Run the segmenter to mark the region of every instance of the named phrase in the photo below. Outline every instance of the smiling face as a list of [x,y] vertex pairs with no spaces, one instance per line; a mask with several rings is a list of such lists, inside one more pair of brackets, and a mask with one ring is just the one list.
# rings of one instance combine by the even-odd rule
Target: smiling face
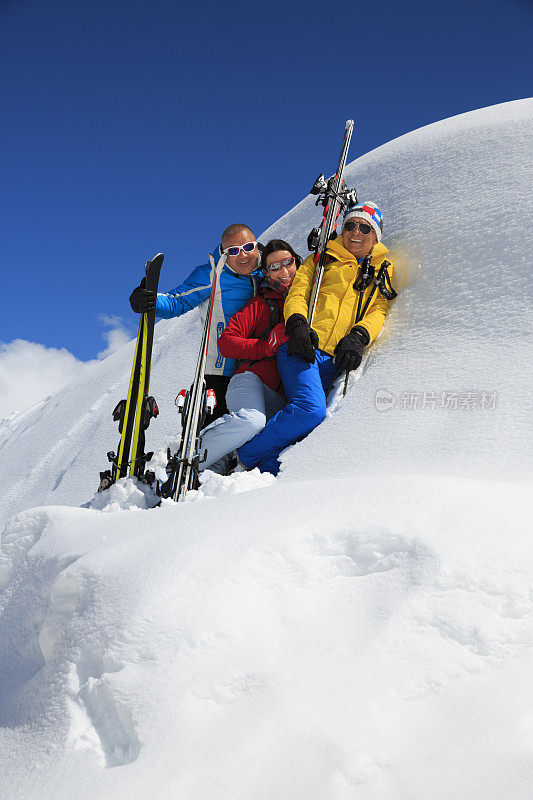
[[[259,251],[256,243],[254,248],[250,253],[240,249],[236,256],[227,255],[227,264],[230,269],[237,274],[242,275],[249,275],[257,268],[259,256]],[[247,243],[255,241],[255,238],[249,229],[243,229],[230,235],[223,241],[222,246],[224,250],[230,247],[238,247]]]
[[[374,246],[377,242],[377,237],[375,232],[372,228],[368,234],[362,234],[357,224],[355,230],[349,231],[343,228],[342,235],[342,242],[345,249],[357,258],[362,258],[369,254]],[[367,221],[363,218],[355,217],[350,217],[350,221],[361,223],[368,225]]]
[[[266,261],[265,277],[270,278],[273,283],[277,283],[284,288],[289,288],[293,280],[296,273],[296,264],[294,258],[290,252],[285,250],[278,250],[269,254]],[[267,269],[272,265],[277,265],[285,259],[292,260],[292,263],[286,266],[281,264],[275,269]]]

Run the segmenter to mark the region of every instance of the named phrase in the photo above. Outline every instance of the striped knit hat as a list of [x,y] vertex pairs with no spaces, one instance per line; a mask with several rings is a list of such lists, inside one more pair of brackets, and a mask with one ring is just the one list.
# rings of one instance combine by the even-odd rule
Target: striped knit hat
[[381,241],[382,235],[382,214],[379,208],[372,202],[366,202],[350,208],[344,218],[344,223],[353,217],[361,218],[368,222],[372,227],[376,234],[378,242]]

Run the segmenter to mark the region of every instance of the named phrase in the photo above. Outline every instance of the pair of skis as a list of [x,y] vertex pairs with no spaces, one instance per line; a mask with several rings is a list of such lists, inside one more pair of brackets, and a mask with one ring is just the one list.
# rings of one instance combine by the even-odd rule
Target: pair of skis
[[[148,395],[155,316],[155,310],[141,315],[128,393],[126,399],[120,401],[113,412],[113,419],[119,422],[120,441],[117,453],[109,452],[107,456],[113,468],[100,473],[100,485],[98,491],[103,491],[122,477],[134,476],[155,487],[161,496],[180,501],[189,489],[198,487],[199,481],[198,476],[202,456],[199,452],[199,434],[217,404],[214,391],[206,388],[205,371],[209,340],[215,297],[220,276],[227,257],[222,256],[217,266],[210,253],[212,275],[211,290],[198,360],[194,379],[189,391],[183,390],[177,396],[176,403],[182,419],[182,435],[179,449],[173,456],[168,450],[167,481],[157,488],[154,472],[145,471],[147,462],[152,458],[154,452],[144,453],[145,432],[152,418],[157,416],[159,412],[155,399]],[[144,288],[157,292],[163,255],[159,254],[145,265]]]
[[[155,478],[154,472],[145,472],[147,462],[152,458],[153,452],[145,453],[145,432],[152,418],[157,417],[159,412],[155,399],[149,395],[149,389],[155,316],[155,310],[141,315],[138,332],[132,369],[127,397],[119,402],[113,412],[113,420],[118,422],[121,436],[117,453],[111,451],[107,453],[108,460],[112,465],[111,470],[100,472],[100,483],[98,491],[104,491],[122,477],[133,476],[151,485]],[[145,288],[157,293],[160,273],[164,256],[158,253],[152,260],[146,262],[144,283]]]
[[199,484],[199,467],[205,456],[199,450],[199,434],[216,407],[216,397],[214,391],[206,388],[205,373],[214,303],[221,272],[227,258],[223,254],[216,265],[213,255],[209,253],[209,259],[211,266],[211,290],[194,380],[189,390],[181,390],[176,399],[176,404],[181,415],[182,425],[181,441],[177,451],[173,456],[168,450],[167,479],[160,489],[162,497],[169,497],[178,502],[183,499],[188,490],[197,488]]
[[335,231],[338,218],[342,210],[355,206],[357,202],[357,194],[355,189],[348,189],[343,179],[343,175],[354,125],[354,120],[346,120],[344,133],[338,165],[335,174],[326,181],[324,174],[319,175],[309,193],[318,196],[315,204],[324,206],[323,218],[318,229],[313,228],[308,237],[308,249],[316,251],[314,259],[316,266],[313,285],[310,295],[308,307],[308,323],[311,327],[314,315],[327,257],[326,246]]

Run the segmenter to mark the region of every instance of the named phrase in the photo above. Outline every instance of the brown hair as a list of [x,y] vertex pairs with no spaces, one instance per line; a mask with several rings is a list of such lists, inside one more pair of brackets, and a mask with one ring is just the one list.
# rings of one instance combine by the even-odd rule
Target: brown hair
[[290,244],[283,240],[279,239],[273,239],[268,242],[262,251],[260,264],[263,271],[265,270],[267,257],[274,252],[279,251],[288,251],[295,258],[296,268],[298,269],[302,262],[301,258],[294,250]]

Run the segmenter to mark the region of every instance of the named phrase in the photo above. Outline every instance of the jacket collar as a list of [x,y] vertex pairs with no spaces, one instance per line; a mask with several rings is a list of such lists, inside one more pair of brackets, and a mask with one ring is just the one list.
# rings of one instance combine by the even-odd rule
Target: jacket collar
[[[358,265],[358,261],[356,257],[344,248],[341,237],[340,236],[335,239],[329,241],[326,248],[328,255],[329,255],[336,260],[351,263],[357,267]],[[385,255],[390,252],[382,242],[377,242],[374,246],[371,255],[371,264],[375,265],[379,263]]]
[[262,280],[257,293],[263,297],[266,297],[284,301],[286,296],[281,293],[267,284],[265,280]]

